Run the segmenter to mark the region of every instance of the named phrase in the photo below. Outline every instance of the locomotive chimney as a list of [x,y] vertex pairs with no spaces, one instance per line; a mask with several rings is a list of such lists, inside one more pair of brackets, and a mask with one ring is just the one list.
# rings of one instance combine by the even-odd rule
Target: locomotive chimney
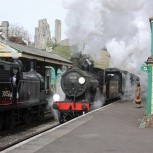
[[36,60],[30,60],[30,71],[32,72],[36,72]]
[[79,65],[80,53],[78,52],[74,52],[76,53],[73,53],[72,57],[73,67],[79,67]]

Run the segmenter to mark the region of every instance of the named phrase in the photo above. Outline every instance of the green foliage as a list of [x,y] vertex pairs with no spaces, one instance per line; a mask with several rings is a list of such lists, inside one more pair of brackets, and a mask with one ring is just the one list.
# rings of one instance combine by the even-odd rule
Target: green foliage
[[57,47],[61,46],[60,45],[60,44],[53,42],[48,42],[47,45],[47,47],[52,47],[53,50]]
[[[78,51],[78,47],[76,45],[70,46],[61,45],[57,43],[53,42],[51,42],[47,44],[48,47],[52,47],[52,53],[54,53],[66,59],[71,60],[72,54],[74,50],[74,52]],[[79,65],[83,65],[82,64],[86,59],[90,59],[92,63],[93,66],[94,64],[93,60],[91,56],[87,54],[84,54],[80,53]]]
[[53,51],[52,52],[65,58],[69,60],[71,56],[72,53],[71,48],[70,46],[65,46],[57,44],[55,46],[55,44],[51,47],[53,47]]

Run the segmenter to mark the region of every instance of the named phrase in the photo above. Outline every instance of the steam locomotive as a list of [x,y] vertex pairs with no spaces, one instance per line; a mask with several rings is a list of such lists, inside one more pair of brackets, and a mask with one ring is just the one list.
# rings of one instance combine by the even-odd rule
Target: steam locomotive
[[65,94],[65,100],[63,101],[59,101],[59,95],[55,94],[54,97],[55,102],[53,104],[53,109],[55,109],[58,111],[59,121],[61,123],[63,123],[71,119],[81,115],[95,108],[96,101],[97,102],[101,102],[100,106],[106,105],[107,104],[115,100],[128,96],[128,90],[127,85],[134,87],[135,84],[139,82],[139,77],[133,74],[126,71],[121,70],[114,68],[108,68],[104,70],[105,69],[94,68],[90,61],[89,60],[85,60],[80,69],[78,59],[79,57],[76,53],[73,58],[73,68],[68,69],[62,76],[61,81],[61,85],[62,89]]
[[33,119],[33,117],[39,118],[43,118],[45,108],[47,104],[46,95],[46,93],[44,87],[44,82],[43,78],[40,74],[36,72],[36,61],[31,59],[30,63],[31,67],[29,72],[23,72],[22,68],[23,68],[21,61],[16,59],[12,62],[0,61],[0,129],[3,127],[8,128],[12,128],[17,124],[21,122],[28,123]]

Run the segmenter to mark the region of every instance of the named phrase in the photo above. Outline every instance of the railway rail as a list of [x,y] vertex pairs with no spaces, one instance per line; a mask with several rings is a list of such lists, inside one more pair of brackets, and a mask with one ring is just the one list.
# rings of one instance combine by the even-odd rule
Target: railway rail
[[59,122],[55,121],[52,116],[47,118],[44,120],[31,123],[33,124],[27,125],[23,125],[16,128],[12,130],[8,130],[6,131],[0,132],[0,151],[2,151],[21,142],[30,138],[44,132],[53,128],[59,125]]
[[23,125],[18,127],[12,130],[9,130],[0,132],[0,151],[2,151],[11,147],[15,145],[28,139],[40,134],[49,130],[59,125],[60,125],[59,121],[55,120],[56,119],[52,116],[50,116],[46,117],[45,115],[45,119],[41,121],[37,121],[32,123],[33,124]]

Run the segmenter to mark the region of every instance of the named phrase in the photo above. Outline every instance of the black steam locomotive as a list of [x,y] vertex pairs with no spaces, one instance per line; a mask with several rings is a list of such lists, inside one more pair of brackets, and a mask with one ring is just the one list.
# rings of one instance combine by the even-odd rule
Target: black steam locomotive
[[138,81],[139,83],[139,77],[138,77],[133,74],[114,68],[103,69],[95,68],[93,66],[89,60],[85,60],[85,61],[82,65],[81,70],[78,66],[78,59],[74,57],[73,60],[74,67],[67,70],[62,76],[61,81],[61,85],[62,89],[65,94],[65,100],[63,101],[59,101],[55,96],[55,101],[57,101],[53,103],[53,108],[58,110],[59,118],[59,122],[62,123],[67,121],[89,111],[95,107],[96,102],[101,102],[101,106],[109,103],[122,97],[126,97],[127,95],[127,89],[126,87],[128,83],[130,86],[134,86]]
[[21,122],[28,123],[34,118],[32,117],[41,118],[42,118],[44,114],[45,106],[47,105],[46,94],[44,87],[44,82],[43,78],[40,74],[36,72],[36,64],[35,60],[31,60],[30,62],[31,68],[29,72],[23,72],[22,69],[22,64],[20,60],[14,60],[14,62],[12,62],[0,61],[0,130],[2,127],[9,128],[13,128],[16,124]]

